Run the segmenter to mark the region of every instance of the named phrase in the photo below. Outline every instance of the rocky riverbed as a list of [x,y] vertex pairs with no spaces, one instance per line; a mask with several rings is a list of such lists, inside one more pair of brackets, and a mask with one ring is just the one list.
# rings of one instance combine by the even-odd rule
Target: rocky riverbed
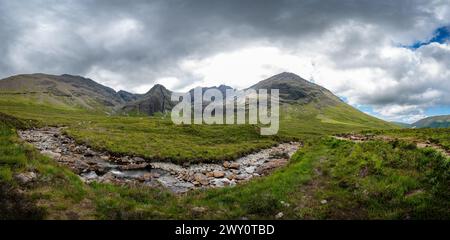
[[162,186],[178,193],[200,188],[233,186],[241,182],[247,181],[252,178],[269,174],[274,169],[287,164],[290,158],[299,148],[301,144],[294,142],[280,144],[274,147],[260,151],[232,161],[219,164],[193,164],[185,166],[164,162],[150,162],[140,157],[124,156],[114,156],[106,152],[95,151],[87,146],[78,144],[72,139],[62,133],[63,128],[42,128],[40,129],[32,129],[18,132],[19,136],[24,140],[34,145],[41,153],[50,157],[73,170],[77,174],[86,182],[96,181],[100,182],[122,184],[142,184],[150,186]]

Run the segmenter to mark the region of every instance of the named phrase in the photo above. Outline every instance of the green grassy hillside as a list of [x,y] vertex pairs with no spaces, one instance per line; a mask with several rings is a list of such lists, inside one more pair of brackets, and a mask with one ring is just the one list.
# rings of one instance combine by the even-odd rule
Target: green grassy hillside
[[329,135],[344,132],[355,131],[359,131],[367,129],[395,129],[400,127],[381,120],[363,113],[344,103],[338,103],[334,105],[325,107],[320,107],[315,103],[310,103],[306,105],[294,104],[288,104],[282,105],[280,109],[281,113],[280,130],[279,134],[282,136],[298,137],[307,136],[314,136]]
[[450,115],[445,115],[441,116],[434,116],[423,119],[416,122],[412,124],[413,127],[418,128],[446,128],[450,127]]
[[437,129],[429,128],[422,129],[395,129],[379,131],[369,131],[369,133],[374,133],[374,134],[390,136],[396,138],[402,139],[406,139],[412,141],[416,141],[427,142],[431,144],[436,144],[449,151],[450,151],[450,128],[441,128]]
[[41,125],[68,126],[66,132],[80,142],[85,143],[95,148],[122,154],[135,155],[158,160],[169,160],[178,162],[187,161],[191,162],[200,161],[222,161],[236,158],[252,151],[273,145],[280,141],[296,140],[344,132],[368,129],[382,129],[391,128],[395,126],[362,113],[343,103],[328,107],[317,107],[314,102],[306,105],[296,104],[290,104],[282,105],[281,110],[280,130],[277,136],[260,136],[258,126],[248,125],[187,125],[179,126],[172,123],[169,117],[159,116],[148,117],[130,116],[109,116],[104,114],[78,109],[74,109],[34,103],[17,99],[0,98],[0,111],[20,118],[38,121]]
[[66,75],[59,76],[44,74],[28,74],[24,75],[17,75],[0,80],[0,98],[13,101],[39,103],[39,104],[55,106],[59,108],[74,109],[82,109],[101,112],[110,111],[116,106],[125,103],[126,100],[122,98],[120,94],[116,93],[113,89],[102,85],[90,79],[78,76]]
[[[2,190],[2,206],[13,206],[0,208],[0,218],[95,219],[272,219],[281,211],[286,219],[449,219],[449,160],[434,150],[417,148],[406,139],[392,142],[372,141],[356,143],[331,139],[330,135],[346,132],[369,131],[397,135],[411,135],[418,138],[430,136],[444,146],[448,135],[443,129],[432,132],[411,132],[400,130],[394,125],[369,116],[340,101],[325,105],[313,99],[307,103],[292,102],[281,106],[281,118],[279,135],[273,136],[260,136],[258,126],[251,125],[200,125],[175,126],[167,116],[159,115],[150,117],[109,115],[96,111],[39,101],[35,102],[25,98],[0,95],[0,118],[0,186]],[[164,189],[139,186],[122,186],[100,183],[85,184],[73,173],[49,158],[42,156],[29,145],[19,141],[15,129],[46,125],[57,126],[67,126],[66,133],[78,140],[96,148],[118,153],[142,156],[152,159],[167,160],[178,162],[223,161],[282,141],[295,140],[303,141],[304,145],[294,156],[288,165],[277,170],[273,174],[230,188],[191,191],[184,195],[176,195]],[[17,180],[17,174],[35,172],[37,178],[30,184],[24,184]]]
[[[1,194],[0,219],[197,219],[272,219],[281,211],[285,219],[449,219],[450,195],[448,187],[450,179],[450,161],[431,149],[419,149],[407,142],[388,142],[374,141],[362,143],[347,142],[325,137],[321,139],[317,138],[306,141],[304,147],[294,155],[289,164],[268,176],[231,188],[192,191],[185,195],[179,196],[162,189],[144,187],[122,186],[95,183],[85,184],[74,174],[66,168],[39,154],[30,146],[19,141],[14,131],[14,126],[24,126],[29,123],[3,114],[0,123],[0,180]],[[17,173],[24,173],[34,171],[37,177],[31,184],[24,184],[17,181],[15,177]]]

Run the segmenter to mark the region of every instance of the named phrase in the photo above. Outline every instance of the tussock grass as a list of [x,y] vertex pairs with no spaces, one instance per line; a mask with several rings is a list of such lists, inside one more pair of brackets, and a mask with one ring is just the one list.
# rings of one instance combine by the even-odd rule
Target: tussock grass
[[428,141],[433,144],[437,144],[441,146],[446,150],[450,150],[450,128],[421,128],[417,129],[398,129],[371,131],[367,131],[367,133],[372,133],[380,135],[384,135],[391,136],[397,138],[402,138],[412,140],[412,141],[417,140],[424,142]]
[[171,161],[179,163],[188,162],[217,162],[234,159],[246,154],[271,146],[282,141],[299,140],[331,134],[356,130],[388,128],[392,125],[364,114],[344,104],[339,104],[335,106],[321,107],[314,103],[306,105],[281,105],[280,133],[275,136],[261,136],[257,125],[174,125],[169,116],[157,115],[152,117],[134,116],[109,116],[95,112],[90,112],[79,109],[56,107],[50,105],[34,104],[28,101],[17,99],[0,99],[0,111],[24,119],[31,119],[36,121],[35,125],[68,126],[66,133],[81,143],[84,143],[100,150],[105,150],[113,153],[140,156],[151,160],[166,161]]
[[[311,105],[282,110],[281,130],[278,137],[260,137],[254,126],[174,126],[162,116],[152,118],[111,116],[70,109],[59,109],[22,102],[14,105],[0,100],[0,112],[9,113],[0,117],[0,181],[7,191],[5,199],[22,199],[12,212],[0,209],[2,218],[95,219],[239,219],[244,217],[251,219],[271,219],[281,211],[287,219],[449,219],[449,160],[432,149],[419,149],[409,142],[399,140],[390,142],[374,141],[355,143],[327,138],[329,134],[369,129],[390,128],[390,124],[376,121],[364,115],[356,114],[353,109],[337,107],[321,109]],[[163,189],[94,183],[87,185],[68,169],[41,155],[30,146],[19,141],[15,132],[17,128],[30,127],[29,123],[23,119],[36,120],[38,125],[68,125],[67,133],[80,141],[96,147],[119,153],[126,153],[154,158],[172,158],[179,162],[203,160],[202,155],[217,161],[225,159],[284,140],[298,138],[306,145],[295,154],[288,165],[265,177],[231,188],[192,191],[183,195],[175,195]],[[445,145],[447,130],[388,130],[383,132],[411,137],[436,139],[440,144]],[[39,175],[35,182],[24,186],[15,181],[15,174],[32,170]],[[195,211],[193,207],[203,207],[203,212]],[[25,191],[20,197],[14,194]],[[358,116],[352,118],[350,113]]]

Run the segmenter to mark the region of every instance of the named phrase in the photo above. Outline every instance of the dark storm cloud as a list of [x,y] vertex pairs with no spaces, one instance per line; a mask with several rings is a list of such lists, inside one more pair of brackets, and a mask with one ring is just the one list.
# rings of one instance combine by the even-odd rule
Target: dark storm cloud
[[[420,104],[420,97],[429,89],[439,88],[439,79],[414,80],[405,76],[417,65],[400,61],[392,62],[386,61],[378,56],[379,50],[391,41],[400,44],[412,44],[418,41],[423,41],[447,20],[449,0],[405,0],[392,1],[354,0],[304,0],[300,1],[290,0],[273,1],[259,0],[229,0],[225,1],[201,0],[158,0],[152,1],[136,0],[132,1],[118,0],[69,0],[65,1],[47,0],[0,0],[0,78],[15,74],[32,72],[63,73],[97,76],[107,85],[129,89],[145,84],[150,84],[160,77],[176,77],[183,80],[175,86],[182,88],[197,80],[193,73],[179,67],[179,62],[188,59],[202,59],[215,54],[230,51],[263,42],[298,53],[298,44],[319,41],[326,35],[331,41],[318,49],[339,69],[370,68],[387,70],[393,78],[398,80],[398,84],[390,90],[376,92],[364,98],[357,97],[362,104]],[[422,50],[422,55],[442,62],[449,61],[448,50],[437,49]],[[326,34],[340,26],[344,26],[344,30],[336,32],[336,36]],[[356,31],[347,31],[345,26],[354,23]],[[352,88],[345,84],[338,88]],[[368,53],[361,57],[363,50]],[[403,92],[398,95],[399,87]]]
[[[255,39],[264,39],[283,42],[305,40],[326,30],[332,25],[351,20],[371,22],[399,30],[407,29],[419,19],[425,19],[431,16],[429,4],[425,6],[417,1],[241,1],[214,1],[208,0],[186,1],[179,0],[159,1],[90,1],[86,0],[76,1],[25,1],[3,0],[1,4],[1,18],[0,36],[2,40],[1,52],[4,57],[14,54],[24,54],[22,61],[33,63],[28,66],[20,66],[21,61],[2,62],[1,75],[13,74],[17,71],[41,71],[45,70],[84,74],[94,65],[107,68],[132,72],[142,68],[150,68],[154,76],[145,76],[146,79],[155,77],[162,72],[172,70],[175,61],[186,56],[204,56],[216,51],[225,51],[230,48],[243,45]],[[105,38],[96,43],[92,41],[106,28],[120,19],[133,19],[142,25],[142,36],[131,39],[114,49],[104,47],[111,39]],[[56,27],[55,33],[48,29],[49,38],[33,39],[34,45],[22,39],[27,36],[32,37],[40,31],[46,31],[46,28]],[[92,28],[92,32],[76,32],[81,28]],[[45,23],[49,26],[39,26]]]

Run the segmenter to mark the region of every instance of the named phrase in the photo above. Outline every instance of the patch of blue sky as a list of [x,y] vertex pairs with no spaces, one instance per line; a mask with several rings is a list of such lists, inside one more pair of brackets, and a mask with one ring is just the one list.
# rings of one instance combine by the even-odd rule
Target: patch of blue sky
[[434,106],[425,110],[425,115],[430,116],[446,115],[450,115],[450,106]]
[[346,103],[348,103],[348,98],[344,96],[339,96],[341,95],[337,96],[343,101]]
[[427,45],[434,42],[441,43],[441,44],[449,40],[450,40],[450,26],[444,26],[435,30],[432,38],[426,41],[418,41],[411,45],[407,46],[402,46],[404,47],[412,49],[417,49],[421,47],[422,46]]
[[[373,116],[379,118],[383,118],[380,115],[373,111],[373,108],[371,106],[367,105],[352,104],[352,106],[359,110],[360,111]],[[347,98],[344,96],[337,96],[346,103],[348,103],[348,98]]]

